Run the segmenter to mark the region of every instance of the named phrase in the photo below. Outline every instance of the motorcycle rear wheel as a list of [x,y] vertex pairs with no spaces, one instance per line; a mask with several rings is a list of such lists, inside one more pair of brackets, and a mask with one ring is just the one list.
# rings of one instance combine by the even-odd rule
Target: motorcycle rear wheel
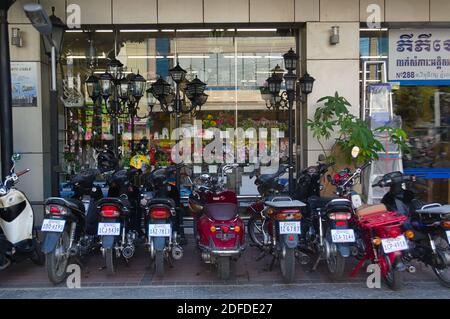
[[[442,285],[448,288],[450,288],[450,269],[448,266],[442,269],[434,266],[432,268],[439,280]],[[434,238],[437,251],[439,255],[444,254],[450,254],[450,246],[447,241],[443,238],[439,236]]]
[[293,248],[287,248],[286,246],[284,257],[281,253],[280,260],[280,267],[283,279],[285,283],[291,283],[294,281],[295,275],[295,249]]
[[221,280],[227,280],[230,278],[231,274],[231,270],[230,261],[231,257],[221,256],[217,258],[217,261],[218,275]]
[[344,258],[338,250],[335,254],[330,254],[330,256],[327,260],[327,264],[330,276],[332,280],[335,280],[342,279],[344,274],[346,260],[345,256]]
[[250,238],[252,241],[256,246],[257,247],[261,249],[264,247],[264,237],[263,233],[262,224],[263,220],[260,214],[252,214],[249,220],[247,225]]
[[155,252],[155,258],[154,262],[155,266],[155,273],[157,277],[161,278],[163,277],[165,272],[164,263],[164,252],[160,250],[159,250]]
[[107,272],[110,275],[114,275],[116,272],[117,264],[117,260],[115,254],[115,249],[113,248],[109,248],[105,249],[105,261]]
[[67,227],[62,234],[57,244],[56,245],[55,249],[45,255],[45,264],[49,280],[54,284],[58,284],[64,281],[67,275],[66,271],[68,263],[67,251],[69,246],[69,230]]
[[386,263],[388,267],[388,272],[384,277],[385,281],[389,288],[393,290],[400,290],[403,286],[403,272],[397,271],[392,265],[388,256],[384,254],[384,258]]

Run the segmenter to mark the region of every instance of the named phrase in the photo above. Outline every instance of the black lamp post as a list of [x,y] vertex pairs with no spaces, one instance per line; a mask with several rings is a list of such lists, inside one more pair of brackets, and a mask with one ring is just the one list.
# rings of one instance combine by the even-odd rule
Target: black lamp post
[[[152,113],[155,101],[150,99],[148,95],[153,95],[160,104],[162,111],[168,114],[174,114],[176,119],[176,128],[180,128],[180,120],[181,114],[192,114],[194,115],[201,110],[201,106],[205,104],[209,96],[203,92],[206,90],[207,84],[196,78],[189,82],[186,78],[186,72],[177,62],[176,66],[169,70],[169,74],[176,85],[175,90],[175,94],[170,84],[160,77],[147,91],[147,99],[149,108]],[[180,172],[177,168],[176,175],[176,183],[177,187],[180,187]],[[179,154],[179,150],[177,148],[175,153]]]
[[131,126],[131,148],[132,154],[134,154],[135,148],[134,140],[135,130],[135,117],[139,117],[138,114],[139,108],[139,104],[140,100],[144,94],[144,90],[146,85],[146,81],[143,76],[141,76],[138,71],[138,74],[132,74],[128,77],[128,81],[127,85],[128,87],[127,94],[128,92],[127,104],[130,116]]
[[62,51],[63,38],[66,27],[62,20],[55,16],[55,7],[52,7],[52,15],[49,17],[40,4],[26,4],[23,8],[32,25],[36,28],[43,37],[44,47],[46,54],[50,56],[51,60],[51,71],[50,108],[50,142],[51,170],[51,182],[52,196],[59,196],[59,166],[58,111],[57,73],[57,63]]
[[296,93],[296,86],[297,76],[294,72],[297,66],[297,62],[299,57],[291,48],[288,52],[283,55],[285,67],[288,71],[288,72],[284,77],[286,85],[287,98],[289,107],[288,108],[288,126],[289,144],[288,142],[289,149],[288,153],[289,171],[289,191],[290,195],[294,195],[294,183],[293,172],[294,174],[293,158],[294,154],[293,153],[294,138],[293,129],[293,116],[292,112]]
[[[293,147],[294,141],[293,126],[293,106],[297,93],[297,74],[295,73],[299,57],[291,48],[288,52],[283,55],[284,65],[288,72],[283,77],[282,75],[284,71],[277,65],[272,71],[272,75],[266,80],[267,86],[259,88],[262,98],[265,102],[268,109],[278,111],[281,109],[288,109],[289,151],[288,150],[289,172],[289,191],[292,196],[293,194],[294,190],[293,167]],[[302,95],[299,100],[304,101],[303,95],[305,96],[312,92],[314,79],[307,72],[299,81]],[[283,78],[285,82],[285,90],[280,94]]]
[[117,121],[118,117],[126,116],[130,116],[131,132],[131,150],[134,154],[134,141],[135,123],[134,121],[136,117],[142,119],[150,116],[153,108],[149,106],[150,112],[145,116],[139,116],[139,103],[144,94],[150,94],[145,92],[146,84],[146,80],[142,75],[133,73],[129,74],[125,77],[123,73],[123,65],[118,59],[112,59],[108,64],[107,71],[98,77],[91,75],[85,82],[87,92],[89,96],[93,101],[95,106],[97,100],[104,99],[106,108],[106,114],[110,115],[114,124],[113,133],[115,141],[115,152],[118,148],[118,142]]
[[13,0],[4,0],[0,2],[0,83],[3,83],[0,86],[0,111],[1,163],[1,167],[2,181],[9,174],[10,170],[11,160],[13,153],[13,146],[12,105],[11,76],[9,41],[7,16],[8,10],[15,1]]

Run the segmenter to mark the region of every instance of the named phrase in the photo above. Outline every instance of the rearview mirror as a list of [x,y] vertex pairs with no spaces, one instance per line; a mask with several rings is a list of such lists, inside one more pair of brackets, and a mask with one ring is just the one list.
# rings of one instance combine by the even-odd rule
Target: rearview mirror
[[353,158],[357,158],[360,152],[360,148],[358,146],[354,146],[351,151],[351,155]]
[[324,154],[320,154],[318,157],[318,161],[321,162],[326,160],[326,158]]
[[15,153],[14,155],[13,153],[12,160],[15,161],[19,161],[21,158],[21,154],[17,153]]

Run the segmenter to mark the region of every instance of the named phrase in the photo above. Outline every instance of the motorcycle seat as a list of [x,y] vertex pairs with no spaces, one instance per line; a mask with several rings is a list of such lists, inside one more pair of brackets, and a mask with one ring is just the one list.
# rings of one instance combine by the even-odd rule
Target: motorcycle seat
[[171,207],[175,207],[176,205],[174,200],[170,198],[155,198],[148,201],[147,206],[150,206],[160,204],[166,205]]
[[326,204],[324,209],[328,212],[345,212],[352,211],[352,205],[350,201],[346,199],[343,199],[339,198],[337,199],[333,199]]
[[212,203],[210,204],[206,204],[204,208],[205,212],[205,214],[209,217],[214,220],[221,221],[225,221],[230,220],[238,216],[238,211],[237,206],[236,204],[228,203]]
[[438,215],[445,214],[449,214],[450,212],[450,205],[430,204],[426,205],[415,211],[418,213],[421,214],[440,214]]
[[378,204],[376,205],[364,205],[357,209],[356,211],[356,215],[360,218],[361,218],[368,215],[379,213],[387,212],[387,209],[385,205],[383,204]]
[[50,197],[45,201],[45,205],[51,205],[51,204],[63,206],[76,211],[80,212],[84,214],[85,212],[85,208],[84,203],[80,201],[75,199],[68,198]]
[[272,174],[263,174],[258,177],[259,181],[264,184],[268,184],[280,176],[284,173],[286,169],[286,165],[280,165],[278,171]]

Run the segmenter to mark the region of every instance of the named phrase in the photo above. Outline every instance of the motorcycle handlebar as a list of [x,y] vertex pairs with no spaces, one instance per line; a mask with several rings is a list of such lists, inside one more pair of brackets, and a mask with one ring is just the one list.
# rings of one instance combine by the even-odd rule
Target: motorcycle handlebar
[[19,177],[29,172],[30,170],[31,169],[26,169],[22,171],[21,171],[16,174],[17,176],[18,177]]
[[369,162],[371,161],[367,162],[360,167],[361,169],[362,170],[363,170],[369,166],[370,166],[371,162]]
[[372,184],[372,187],[383,187],[390,186],[394,184],[402,183],[412,181],[412,182],[416,181],[416,176],[414,175],[402,175],[404,176],[399,176],[391,178],[388,180],[386,180],[383,178],[379,181],[376,183]]

